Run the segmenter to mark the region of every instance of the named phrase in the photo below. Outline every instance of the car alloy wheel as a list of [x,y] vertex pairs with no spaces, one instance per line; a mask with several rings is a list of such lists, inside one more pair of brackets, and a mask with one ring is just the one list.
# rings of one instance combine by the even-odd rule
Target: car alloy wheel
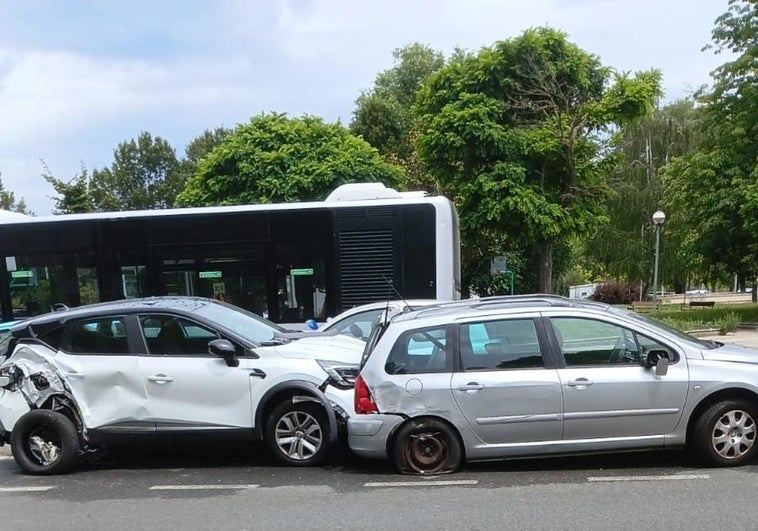
[[329,421],[327,413],[324,407],[317,403],[306,401],[294,403],[290,400],[281,403],[275,407],[268,418],[265,436],[267,444],[274,455],[281,463],[290,466],[313,466],[322,462],[327,456],[332,447],[332,443],[329,437]]
[[293,411],[281,417],[277,423],[275,430],[275,437],[276,443],[282,453],[294,460],[304,461],[313,458],[318,452],[323,442],[323,434],[321,426],[315,418],[305,411]]
[[26,473],[40,475],[63,474],[73,469],[78,462],[79,446],[78,434],[72,421],[61,413],[49,410],[32,410],[18,420],[11,433],[11,448],[15,461]]

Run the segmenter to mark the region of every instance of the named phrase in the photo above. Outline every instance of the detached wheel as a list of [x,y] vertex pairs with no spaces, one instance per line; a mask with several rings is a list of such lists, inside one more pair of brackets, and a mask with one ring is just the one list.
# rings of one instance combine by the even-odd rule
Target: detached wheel
[[21,417],[15,425],[11,434],[11,451],[16,462],[27,474],[38,475],[50,475],[63,474],[72,470],[78,464],[79,441],[76,429],[72,422],[62,414],[48,410],[33,410]]
[[396,437],[393,450],[393,455],[395,463],[400,472],[407,474],[440,474],[453,472],[460,465],[462,457],[461,447],[458,437],[450,427],[443,422],[432,419],[411,420],[401,428]]
[[703,412],[695,424],[693,432],[693,448],[698,458],[706,465],[725,467],[743,465],[755,459],[757,430],[756,421],[758,416],[757,408],[752,403],[742,400],[725,400],[716,403]]
[[332,447],[329,438],[329,430],[328,417],[324,409],[320,405],[309,402],[294,403],[287,401],[280,404],[274,409],[268,420],[266,434],[267,443],[277,460],[288,466],[313,466],[321,463],[327,456]]

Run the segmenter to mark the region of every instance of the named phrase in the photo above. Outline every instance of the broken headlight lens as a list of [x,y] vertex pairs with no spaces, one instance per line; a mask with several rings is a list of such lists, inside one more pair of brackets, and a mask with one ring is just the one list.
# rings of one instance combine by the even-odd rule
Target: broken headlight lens
[[16,384],[20,380],[22,373],[20,369],[15,365],[9,365],[0,367],[0,387],[5,388],[9,388]]
[[316,360],[319,364],[329,376],[329,383],[339,389],[352,389],[354,385],[359,369],[358,365],[347,365],[343,363],[323,360]]

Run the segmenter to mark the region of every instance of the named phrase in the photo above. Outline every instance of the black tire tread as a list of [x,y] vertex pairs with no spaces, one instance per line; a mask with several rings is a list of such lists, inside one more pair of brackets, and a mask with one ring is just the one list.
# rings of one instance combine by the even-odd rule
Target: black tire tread
[[445,433],[449,445],[450,453],[446,468],[433,474],[442,474],[454,472],[460,465],[463,458],[461,444],[457,435],[451,427],[446,423],[440,420],[432,418],[421,418],[411,420],[401,427],[394,439],[392,450],[394,463],[400,472],[404,474],[419,475],[407,462],[404,453],[404,444],[408,437],[414,433],[422,431],[435,430]]
[[[17,421],[11,433],[11,451],[16,462],[25,473],[32,475],[56,475],[68,473],[77,466],[79,458],[79,440],[77,431],[71,420],[61,413],[49,410],[36,409],[27,413]],[[34,462],[26,454],[24,441],[29,431],[44,423],[50,428],[56,430],[61,440],[61,448],[58,460],[50,466],[44,466]]]
[[691,448],[696,459],[704,466],[717,467],[728,467],[741,466],[755,459],[755,454],[758,449],[758,439],[748,453],[741,458],[730,460],[724,459],[714,452],[711,446],[711,435],[714,423],[727,411],[738,409],[748,412],[756,423],[756,429],[758,429],[758,408],[751,402],[740,399],[728,399],[717,401],[702,412],[696,421],[691,432],[692,440]]

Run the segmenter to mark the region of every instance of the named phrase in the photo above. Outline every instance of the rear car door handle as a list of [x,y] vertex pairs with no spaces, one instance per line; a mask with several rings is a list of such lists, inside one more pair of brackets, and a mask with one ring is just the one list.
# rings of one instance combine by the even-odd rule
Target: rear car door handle
[[164,384],[172,382],[174,380],[172,377],[162,374],[152,376],[148,377],[148,381],[153,382],[159,384]]
[[250,377],[257,377],[263,379],[267,378],[266,377],[266,373],[262,370],[255,368],[257,369],[252,369],[250,373]]
[[65,374],[68,378],[78,379],[79,378],[83,378],[84,374],[74,371],[66,371]]
[[484,385],[480,384],[476,382],[470,382],[468,383],[460,386],[459,389],[461,391],[472,392],[479,391],[483,389],[484,389]]
[[569,381],[567,385],[571,387],[587,387],[592,385],[594,383],[590,380],[585,378],[577,378],[577,379],[573,381]]

